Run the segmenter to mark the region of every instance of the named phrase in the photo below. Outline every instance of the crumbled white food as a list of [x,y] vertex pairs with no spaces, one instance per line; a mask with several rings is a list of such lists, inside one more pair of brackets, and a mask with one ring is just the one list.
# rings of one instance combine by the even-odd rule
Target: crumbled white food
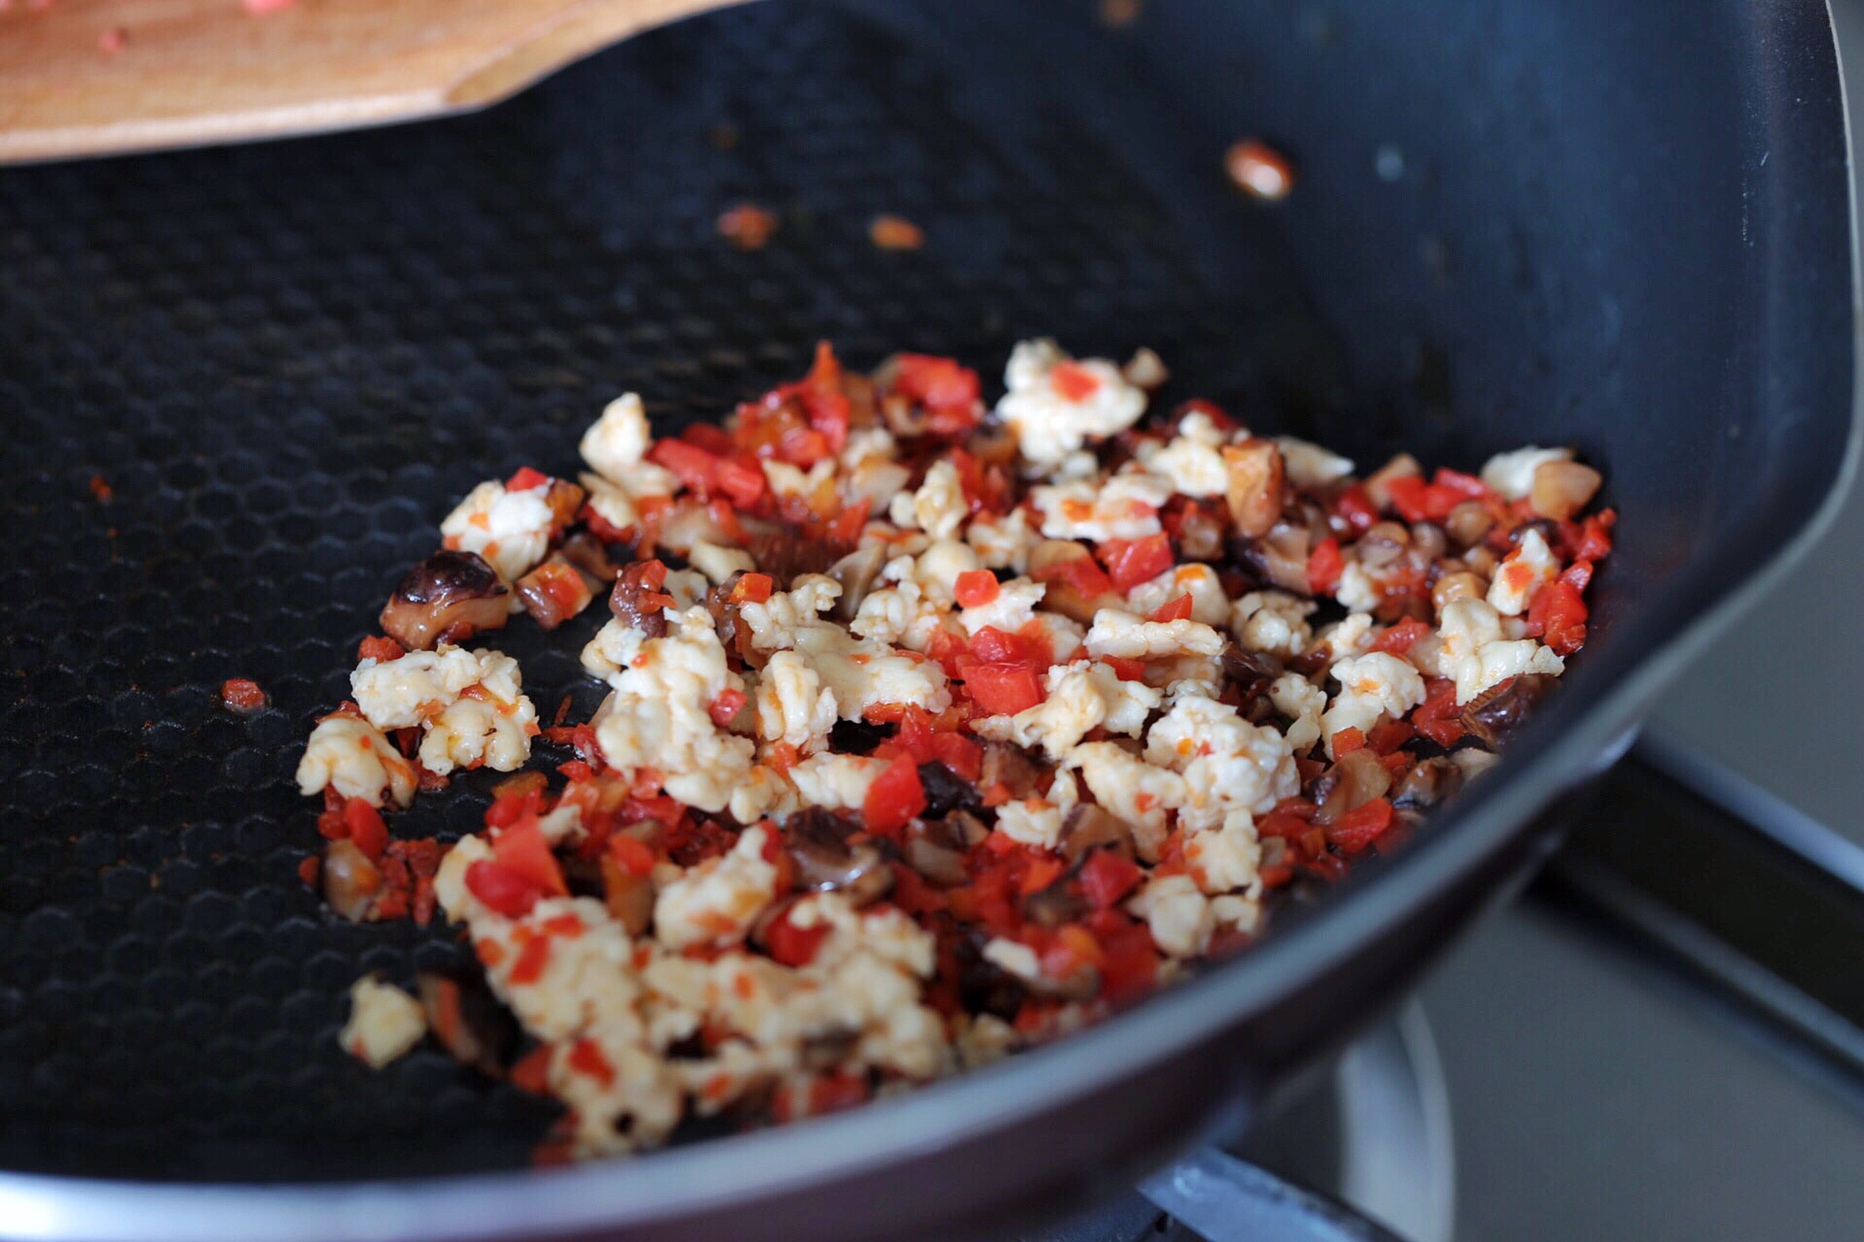
[[1259,875],[1260,846],[1252,818],[1247,812],[1235,811],[1227,814],[1219,827],[1189,833],[1185,841],[1184,856],[1191,876],[1203,892],[1213,896],[1240,890],[1249,890],[1249,895],[1260,895]]
[[1118,609],[1106,608],[1097,613],[1084,641],[1087,649],[1093,656],[1138,659],[1167,658],[1182,655],[1216,656],[1221,654],[1225,640],[1222,634],[1211,626],[1194,620],[1155,622]]
[[1208,698],[1188,697],[1180,700],[1148,730],[1145,757],[1147,762],[1182,774],[1187,795],[1179,811],[1179,823],[1188,828],[1216,828],[1234,809],[1260,815],[1299,791],[1300,781],[1288,739],[1273,727],[1252,725],[1242,719],[1235,708]]
[[486,767],[496,771],[514,771],[529,758],[532,738],[537,729],[535,707],[527,696],[519,695],[514,701],[501,702],[488,695],[461,696],[430,721],[417,753],[423,767],[442,776],[458,768]]
[[946,613],[936,604],[925,598],[917,582],[906,580],[895,586],[869,591],[849,628],[862,639],[923,652],[945,627]]
[[581,665],[589,675],[614,684],[614,679],[635,661],[646,638],[642,630],[611,617],[597,632],[585,646],[581,654]]
[[1332,661],[1367,653],[1378,636],[1375,631],[1373,619],[1369,614],[1355,612],[1336,623],[1323,629],[1316,637],[1310,650],[1325,651]]
[[770,458],[762,458],[760,464],[771,492],[780,497],[812,499],[822,487],[831,483],[836,475],[836,461],[826,458],[817,462],[806,472],[795,465]]
[[1220,451],[1227,439],[1206,413],[1194,411],[1181,420],[1177,435],[1163,446],[1148,445],[1140,451],[1139,458],[1149,471],[1168,480],[1174,492],[1193,497],[1211,497],[1225,495],[1229,485],[1229,471]]
[[1275,442],[1283,456],[1286,479],[1301,488],[1322,488],[1353,473],[1354,463],[1315,444],[1292,436],[1276,437]]
[[885,576],[904,580],[908,578],[919,587],[926,599],[947,607],[954,602],[953,593],[958,575],[983,568],[977,553],[966,544],[949,539],[937,539],[930,543],[903,567],[898,559],[889,565]]
[[1137,737],[1149,713],[1160,704],[1160,692],[1140,682],[1121,680],[1112,667],[1090,661],[1051,667],[1044,675],[1045,700],[1012,716],[986,717],[972,721],[972,728],[979,736],[1044,750],[1056,760],[1064,759],[1091,729]]
[[1216,926],[1210,903],[1189,874],[1149,875],[1141,891],[1127,903],[1127,909],[1147,922],[1154,941],[1163,952],[1178,957],[1191,957],[1203,953]]
[[425,1035],[427,1027],[425,1013],[420,1003],[407,993],[372,976],[363,976],[350,989],[350,1015],[339,1036],[341,1047],[377,1071],[410,1051]]
[[1041,981],[1042,975],[1039,958],[1033,949],[1019,942],[1002,937],[992,937],[985,945],[981,954],[982,958],[1010,974],[1026,981]]
[[1331,674],[1342,687],[1321,719],[1321,728],[1331,756],[1334,736],[1347,727],[1367,732],[1385,718],[1398,719],[1425,700],[1426,689],[1423,678],[1415,667],[1402,657],[1386,652],[1374,652],[1366,655],[1338,661],[1333,664]]
[[957,617],[967,635],[976,635],[982,628],[989,627],[1013,634],[1034,619],[1034,610],[1046,593],[1047,585],[1024,578],[1017,578],[1000,584],[995,598],[987,604],[962,609]]
[[1291,749],[1297,753],[1305,750],[1321,736],[1321,719],[1327,705],[1327,693],[1298,674],[1285,673],[1272,682],[1268,692],[1271,703],[1277,710],[1290,717],[1292,722],[1285,733]]
[[1510,452],[1502,453],[1490,458],[1480,470],[1481,481],[1505,500],[1514,501],[1525,498],[1531,491],[1535,471],[1544,463],[1554,461],[1571,461],[1574,455],[1570,448],[1543,448],[1530,446]]
[[1538,528],[1529,526],[1522,533],[1517,547],[1508,553],[1496,571],[1487,596],[1487,602],[1504,616],[1518,616],[1524,612],[1539,589],[1559,575],[1561,565]]
[[754,743],[721,730],[711,717],[711,705],[728,690],[744,693],[743,679],[729,669],[710,614],[702,606],[668,614],[671,624],[668,635],[643,642],[631,663],[612,678],[613,689],[592,721],[603,753],[611,767],[629,776],[646,767],[657,772],[667,793],[690,805],[714,812],[724,809],[735,785],[745,777],[753,763]]
[[1145,617],[1183,596],[1189,595],[1192,603],[1191,620],[1211,627],[1223,627],[1229,624],[1232,613],[1232,606],[1214,569],[1203,563],[1189,562],[1174,566],[1152,579],[1133,588],[1127,596],[1131,611]]
[[1115,742],[1095,742],[1079,745],[1067,757],[1099,805],[1133,829],[1138,854],[1144,862],[1155,862],[1167,834],[1166,813],[1182,806],[1189,795],[1184,777],[1173,771],[1142,760]]
[[893,498],[888,513],[893,522],[904,528],[918,528],[935,540],[953,538],[968,513],[968,505],[956,466],[949,459],[941,458],[929,468],[919,488],[910,496],[903,491]]
[[802,804],[833,809],[861,809],[873,783],[889,766],[888,762],[865,756],[834,754],[816,754],[798,763],[789,774]]
[[1528,674],[1560,675],[1565,667],[1562,657],[1530,638],[1506,639],[1501,617],[1494,607],[1483,600],[1461,599],[1449,602],[1443,609],[1438,634],[1442,641],[1438,659],[1443,675],[1454,679],[1458,704],[1467,702],[1510,677]]
[[1307,619],[1317,608],[1317,603],[1273,589],[1246,594],[1234,603],[1229,621],[1231,630],[1245,649],[1291,658],[1304,654],[1314,639]]
[[786,743],[806,754],[825,748],[831,730],[838,718],[833,692],[822,685],[820,677],[799,654],[793,651],[780,651],[772,654],[758,680],[755,699],[758,735],[765,741]]
[[630,392],[622,395],[609,403],[595,423],[586,430],[579,444],[580,454],[593,470],[614,482],[624,484],[631,469],[641,463],[652,441],[651,431],[640,395]]
[[1360,562],[1355,559],[1346,561],[1335,591],[1335,599],[1352,612],[1375,613],[1382,601],[1382,595],[1377,582]]
[[391,661],[363,659],[350,676],[352,698],[371,723],[384,730],[417,726],[433,719],[469,688],[477,684],[499,702],[514,702],[520,697],[521,675],[516,661],[496,651],[474,651],[442,643],[433,651],[413,651]]
[[[1070,360],[1050,339],[1019,343],[1013,351],[1004,373],[1007,391],[995,411],[1016,437],[1022,457],[1036,465],[1054,465],[1092,441],[1104,439],[1132,426],[1146,410],[1145,392],[1127,380],[1116,365],[1104,359]],[[1087,392],[1075,398],[1059,392],[1054,373],[1058,365],[1074,369],[1070,378],[1079,378]]]
[[633,499],[625,489],[592,472],[583,472],[578,479],[586,492],[586,502],[599,518],[618,531],[625,531],[635,526],[640,520],[639,511]]
[[[542,486],[511,493],[498,481],[481,482],[442,522],[441,530],[446,548],[479,554],[508,586],[540,563],[548,551],[554,515]],[[514,597],[513,608],[521,607]]]
[[832,607],[842,590],[833,580],[821,575],[801,575],[788,592],[775,592],[767,602],[742,604],[739,617],[750,630],[752,644],[758,651],[795,650],[805,656],[834,695],[843,719],[858,720],[875,707],[902,705],[917,706],[935,714],[951,706],[950,690],[942,668],[934,661],[894,650],[886,644],[857,638],[841,626],[823,620],[818,614]]
[[1050,539],[1074,539],[1101,542],[1117,539],[1136,540],[1160,533],[1159,510],[1171,499],[1171,485],[1161,478],[1141,472],[1123,472],[1103,481],[1085,479],[1031,488],[1030,499],[1042,516],[1041,534]]
[[981,566],[996,569],[1009,569],[1018,574],[1027,573],[1030,553],[1041,540],[1039,533],[1030,528],[1025,510],[1019,506],[1007,515],[994,519],[982,516],[975,519],[965,528],[965,539],[980,558]]
[[295,773],[300,792],[308,797],[332,788],[345,798],[360,798],[377,807],[389,804],[405,807],[411,803],[419,782],[411,764],[396,750],[383,733],[366,720],[346,714],[335,714],[321,719],[311,735]]
[[1055,775],[1045,796],[1011,800],[999,807],[995,831],[1021,844],[1051,850],[1058,848],[1062,831],[1069,816],[1079,801],[1079,787],[1074,773],[1064,770]]
[[677,950],[702,943],[722,947],[742,941],[752,924],[776,896],[777,867],[762,856],[769,837],[762,827],[747,828],[727,855],[698,864],[657,893],[654,909],[655,936],[664,947]]

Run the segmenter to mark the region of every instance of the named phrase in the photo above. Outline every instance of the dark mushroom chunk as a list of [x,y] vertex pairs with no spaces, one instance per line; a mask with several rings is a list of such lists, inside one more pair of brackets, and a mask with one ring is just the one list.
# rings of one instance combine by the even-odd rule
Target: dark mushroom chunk
[[943,887],[955,887],[966,883],[970,877],[964,854],[971,844],[962,824],[955,819],[915,819],[907,824],[902,852],[905,862],[926,879]]
[[759,568],[774,579],[780,588],[785,589],[800,574],[825,574],[852,550],[850,545],[813,532],[802,532],[785,527],[768,533],[752,536],[748,549]]
[[1419,761],[1399,781],[1391,795],[1391,800],[1395,808],[1422,811],[1442,803],[1457,792],[1463,781],[1462,771],[1455,762],[1446,757],[1438,756]]
[[500,1004],[481,979],[458,978],[435,972],[419,972],[416,976],[417,993],[427,1018],[429,1030],[453,1059],[495,1078],[503,1075],[519,1038],[519,1028],[511,1013]]
[[876,724],[863,720],[838,720],[832,727],[829,734],[829,748],[833,753],[864,756],[872,753],[880,744],[893,734],[891,726]]
[[368,919],[383,888],[383,878],[380,870],[361,848],[348,839],[328,841],[320,870],[325,900],[340,917],[353,922],[360,922]]
[[599,864],[603,887],[603,901],[608,912],[633,936],[644,935],[651,921],[657,891],[650,876],[634,874],[623,867],[612,854],[604,851]]
[[869,593],[885,562],[885,549],[880,543],[856,549],[837,561],[828,570],[828,574],[842,586],[843,590],[835,605],[835,616],[845,622],[854,620],[861,604]]
[[1084,898],[1070,888],[1067,879],[1063,878],[1040,890],[1025,897],[1022,902],[1022,912],[1027,921],[1051,929],[1073,921],[1087,913],[1088,905]]
[[591,578],[602,584],[612,583],[619,576],[620,568],[609,557],[606,545],[589,531],[580,530],[568,536],[561,548],[562,556]]
[[621,570],[610,596],[610,608],[614,616],[625,624],[639,630],[649,638],[663,637],[667,630],[664,609],[674,604],[673,597],[660,590],[652,581],[664,582],[664,567],[658,561],[638,561]]
[[1130,826],[1098,805],[1082,803],[1075,806],[1064,820],[1059,840],[1059,850],[1071,863],[1079,863],[1092,850],[1103,847],[1113,847],[1130,859],[1134,854],[1134,841]]
[[918,765],[918,772],[926,803],[923,815],[929,818],[942,817],[957,809],[978,810],[982,805],[981,793],[973,783],[964,779],[943,762],[930,761]]
[[509,616],[509,593],[491,566],[476,553],[441,549],[410,569],[379,616],[384,632],[410,650],[427,650],[442,642],[459,643],[482,631],[503,628]]
[[573,522],[582,507],[586,494],[582,487],[564,480],[552,478],[549,482],[544,497],[546,505],[551,509],[553,517],[553,533],[559,533]]
[[1248,651],[1233,641],[1227,641],[1220,656],[1220,667],[1227,681],[1238,687],[1246,701],[1266,693],[1271,683],[1285,672],[1285,666],[1274,654]]
[[955,952],[958,965],[957,978],[959,993],[965,1009],[973,1013],[988,1013],[1006,1020],[1013,1020],[1030,993],[1024,981],[983,957],[983,949],[990,935],[980,929],[970,929],[956,941]]
[[515,583],[517,597],[530,616],[546,631],[552,630],[580,613],[587,607],[602,584],[562,556],[554,554]]
[[1052,769],[1015,746],[1000,742],[989,742],[984,747],[979,786],[987,791],[1000,783],[1006,787],[1012,800],[1025,799],[1036,796],[1039,787],[1047,789]]
[[1544,675],[1530,674],[1508,679],[1480,694],[1463,707],[1460,717],[1461,722],[1471,735],[1491,749],[1501,746],[1522,724],[1552,686],[1553,678]]
[[783,842],[795,867],[798,887],[807,891],[840,891],[858,906],[877,900],[893,886],[893,869],[877,845],[870,841],[851,842],[856,824],[846,817],[820,809],[810,809],[789,817]]
[[1366,747],[1343,756],[1314,782],[1315,791],[1309,796],[1321,804],[1312,819],[1316,824],[1331,825],[1348,812],[1386,794],[1391,784],[1391,774],[1374,751]]
[[826,1071],[835,1069],[845,1061],[859,1042],[861,1035],[859,1031],[843,1028],[838,1028],[805,1037],[800,1051],[803,1068],[814,1071]]
[[1306,569],[1310,552],[1310,532],[1304,527],[1281,522],[1260,539],[1242,540],[1232,546],[1232,556],[1250,570],[1260,580],[1288,592],[1303,596],[1311,595]]

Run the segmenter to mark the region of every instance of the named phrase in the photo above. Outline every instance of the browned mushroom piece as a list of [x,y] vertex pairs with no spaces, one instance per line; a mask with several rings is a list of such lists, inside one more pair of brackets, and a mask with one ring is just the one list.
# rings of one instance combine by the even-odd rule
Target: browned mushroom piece
[[1239,688],[1245,701],[1266,693],[1271,683],[1286,671],[1282,661],[1272,653],[1248,651],[1233,641],[1226,641],[1219,660],[1225,680]]
[[944,888],[964,885],[970,878],[965,859],[965,852],[971,844],[963,819],[975,819],[962,813],[943,819],[914,819],[906,825],[902,852],[905,862],[926,879]]
[[651,921],[656,895],[655,887],[650,876],[634,874],[622,867],[615,857],[605,851],[600,860],[604,904],[610,914],[634,937],[645,933]]
[[1059,840],[1059,851],[1072,863],[1078,862],[1094,849],[1105,847],[1115,848],[1130,860],[1134,853],[1134,841],[1130,826],[1098,805],[1082,803],[1075,806],[1064,820]]
[[561,548],[562,556],[591,578],[602,584],[612,583],[620,573],[620,567],[613,562],[604,543],[589,531],[577,531],[566,539]]
[[760,570],[774,579],[780,589],[786,589],[798,575],[828,573],[851,550],[851,545],[814,532],[785,527],[766,534],[751,536],[748,549]]
[[382,889],[383,879],[379,868],[358,846],[348,839],[337,839],[326,844],[321,871],[323,889],[326,900],[340,917],[353,922],[365,921],[369,916]]
[[835,1028],[805,1037],[800,1050],[801,1061],[805,1069],[815,1071],[831,1071],[839,1068],[853,1051],[861,1039],[861,1032],[847,1028]]
[[857,906],[875,901],[890,889],[894,879],[892,867],[872,841],[850,842],[856,824],[850,818],[816,808],[794,814],[786,822],[785,844],[796,871],[798,887],[807,891],[841,891]]
[[1179,559],[1189,561],[1213,561],[1223,557],[1226,526],[1220,506],[1193,501],[1184,505],[1176,528],[1175,539]]
[[1056,928],[1077,919],[1088,912],[1088,905],[1084,898],[1069,888],[1067,879],[1062,879],[1022,899],[1022,913],[1027,921],[1048,928]]
[[504,627],[509,616],[509,593],[491,566],[476,553],[441,549],[409,570],[378,618],[385,633],[410,650],[429,650],[440,642],[459,643],[480,632]]
[[492,1077],[502,1077],[520,1033],[514,1016],[498,1002],[482,979],[467,977],[457,978],[436,972],[422,971],[415,976],[418,997],[425,1012],[429,1030],[454,1059]]
[[552,525],[553,533],[561,532],[574,521],[582,507],[586,494],[583,488],[576,484],[553,478],[548,484],[544,498],[546,505],[551,509],[553,520]]
[[1395,808],[1405,810],[1423,810],[1436,806],[1455,794],[1463,782],[1462,770],[1448,757],[1436,756],[1419,761],[1410,769],[1391,792],[1390,799]]
[[1342,757],[1313,783],[1313,792],[1308,796],[1321,804],[1312,818],[1316,824],[1331,825],[1349,811],[1385,795],[1391,784],[1391,774],[1373,750],[1361,748]]
[[1310,533],[1306,527],[1282,522],[1260,539],[1243,541],[1234,555],[1263,581],[1280,589],[1300,595],[1311,595],[1307,573],[1310,550]]
[[1066,540],[1044,540],[1030,552],[1028,567],[1030,576],[1047,584],[1042,607],[1086,625],[1090,624],[1101,609],[1109,607],[1125,607],[1125,601],[1120,595],[1110,592],[1089,596],[1064,578],[1055,576],[1048,572],[1063,564],[1093,555],[1081,542]]
[[1238,533],[1248,538],[1261,538],[1269,533],[1281,515],[1284,496],[1284,462],[1279,448],[1272,442],[1258,438],[1222,448],[1222,454],[1228,473],[1228,486],[1225,497]]
[[648,582],[658,574],[655,561],[638,561],[622,569],[610,594],[610,608],[614,616],[626,625],[639,630],[649,638],[663,637],[668,630],[663,610],[674,603],[673,598]]
[[984,747],[979,786],[986,791],[999,784],[1005,785],[1011,800],[1026,799],[1037,795],[1039,786],[1045,790],[1053,769],[1017,747],[1001,742],[987,742]]
[[588,607],[601,583],[561,555],[553,555],[519,579],[515,585],[517,597],[530,616],[545,630],[553,630]]
[[842,593],[835,604],[835,616],[845,622],[853,620],[872,587],[886,559],[884,545],[874,544],[858,549],[844,556],[829,567],[828,574],[842,586]]
[[1534,708],[1552,687],[1554,679],[1545,675],[1529,674],[1508,679],[1482,693],[1465,705],[1460,714],[1461,722],[1471,735],[1491,749],[1501,746],[1525,721]]
[[976,785],[961,776],[944,763],[935,760],[918,765],[918,772],[926,804],[922,814],[929,818],[939,818],[959,809],[978,810],[982,805],[982,796]]

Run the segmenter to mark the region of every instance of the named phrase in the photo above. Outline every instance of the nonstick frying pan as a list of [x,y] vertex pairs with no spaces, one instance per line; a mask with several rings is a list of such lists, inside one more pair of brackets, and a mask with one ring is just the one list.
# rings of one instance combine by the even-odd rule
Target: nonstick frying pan
[[[1245,1124],[1260,1089],[1348,1037],[1546,849],[1556,829],[1535,813],[1610,762],[1659,685],[1806,540],[1850,466],[1854,303],[1840,90],[1825,6],[1800,0],[1382,2],[1158,0],[1131,27],[1105,29],[1086,2],[754,6],[655,31],[478,117],[364,134],[0,174],[0,503],[6,515],[0,772],[0,1234],[59,1239],[951,1237],[1010,1225],[1125,1184],[1193,1141]],[[349,656],[399,572],[432,547],[438,516],[474,482],[524,463],[568,469],[577,432],[616,390],[639,388],[664,430],[800,371],[818,336],[863,365],[898,347],[952,352],[993,370],[1016,338],[1045,332],[1084,352],[1154,345],[1191,392],[1374,461],[1395,447],[1465,464],[1525,442],[1572,442],[1606,471],[1622,547],[1598,582],[1595,639],[1505,761],[1390,861],[1278,910],[1260,946],[1096,1029],[1004,1065],[839,1117],[568,1170],[524,1168],[547,1114],[426,1050],[372,1076],[335,1046],[349,981],[462,960],[445,930],[342,924],[295,877],[318,838],[288,775],[314,714],[343,697]],[[507,640],[539,702],[594,707],[568,636],[515,627]],[[1299,163],[1294,196],[1273,207],[1243,198],[1222,177],[1221,152],[1243,134],[1264,135]],[[784,228],[765,251],[740,254],[712,234],[713,215],[740,198],[778,208]],[[405,817],[409,835],[471,827],[488,795],[470,780]],[[863,230],[883,210],[926,227],[923,252],[876,253]],[[273,705],[251,719],[222,712],[212,688],[231,675],[258,679]]]

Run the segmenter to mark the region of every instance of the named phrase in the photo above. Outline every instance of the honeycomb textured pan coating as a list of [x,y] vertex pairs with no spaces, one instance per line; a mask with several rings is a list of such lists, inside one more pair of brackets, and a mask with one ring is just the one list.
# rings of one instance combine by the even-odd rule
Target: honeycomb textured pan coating
[[[708,416],[803,368],[818,337],[865,366],[898,347],[960,354],[994,380],[1014,339],[1051,332],[1081,352],[1153,344],[1196,389],[1249,407],[1269,382],[1254,369],[1264,335],[1303,331],[1297,304],[1256,261],[1271,245],[1207,254],[1199,230],[1215,221],[1246,239],[1271,237],[1274,222],[1222,183],[1219,145],[1174,131],[1146,65],[1077,3],[1011,19],[982,7],[862,12],[771,3],[711,16],[625,44],[488,113],[442,123],[244,148],[10,171],[0,175],[0,521],[0,660],[0,1166],[191,1179],[327,1178],[522,1164],[551,1112],[424,1049],[375,1075],[337,1049],[348,984],[369,969],[405,983],[416,969],[463,959],[446,928],[343,924],[297,878],[298,863],[316,849],[315,807],[289,779],[313,719],[345,696],[354,651],[397,575],[436,544],[439,517],[476,482],[526,465],[571,472],[578,432],[616,392],[638,388],[661,428]],[[494,641],[522,659],[528,689],[547,716],[568,692],[580,720],[600,697],[575,664],[595,616],[547,638],[523,619]],[[392,821],[398,834],[453,836],[475,825],[488,782],[473,777]],[[742,254],[719,240],[713,219],[740,199],[776,210],[782,228],[765,250]],[[1003,24],[1012,19],[1044,31],[1071,71],[1093,70],[1091,113],[1065,73],[1027,71]],[[865,238],[876,212],[904,214],[927,231],[924,251],[881,254]],[[233,676],[256,679],[272,704],[246,719],[218,707],[214,689]]]

